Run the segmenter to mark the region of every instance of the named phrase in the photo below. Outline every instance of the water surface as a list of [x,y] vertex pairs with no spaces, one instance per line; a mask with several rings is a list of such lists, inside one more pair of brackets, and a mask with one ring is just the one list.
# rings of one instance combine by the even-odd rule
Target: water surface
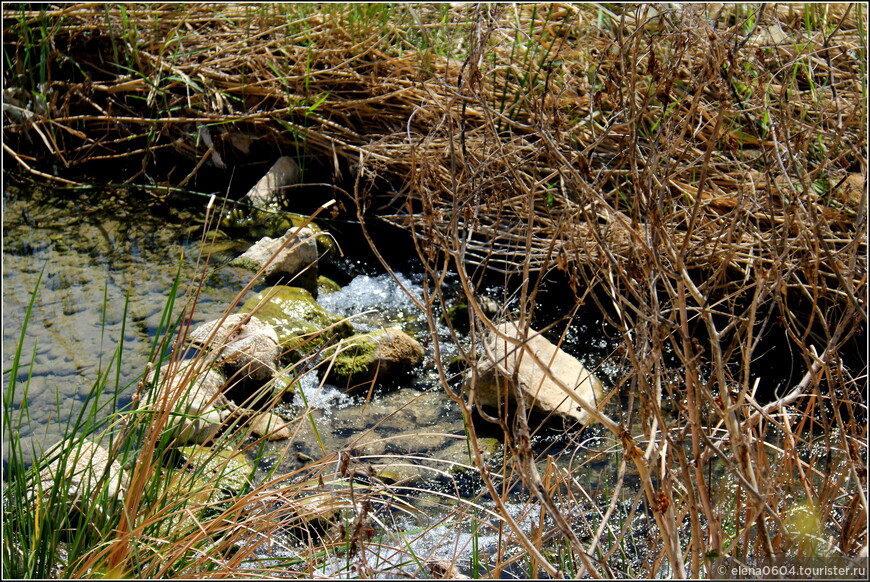
[[[9,387],[9,374],[20,340],[22,349],[13,404],[20,408],[26,391],[26,409],[20,429],[26,459],[58,441],[102,373],[112,368],[100,395],[108,402],[116,398],[121,406],[130,400],[134,384],[144,368],[179,266],[183,285],[198,271],[196,263],[206,200],[151,199],[146,193],[91,189],[55,191],[8,183],[4,184],[3,207],[3,355],[4,391]],[[218,315],[240,288],[231,276],[218,272],[206,279],[198,311],[200,316]],[[32,292],[36,292],[29,321],[25,317]]]

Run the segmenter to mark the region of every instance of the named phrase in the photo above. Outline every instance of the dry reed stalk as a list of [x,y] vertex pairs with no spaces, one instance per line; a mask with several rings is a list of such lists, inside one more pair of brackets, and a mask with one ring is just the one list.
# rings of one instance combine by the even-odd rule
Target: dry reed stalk
[[[827,526],[840,532],[839,552],[852,553],[867,535],[856,524],[866,515],[866,360],[855,370],[844,364],[843,348],[866,330],[866,77],[859,55],[866,53],[866,16],[858,5],[724,6],[713,14],[694,4],[657,13],[646,5],[613,8],[563,4],[444,8],[415,5],[367,16],[348,8],[314,11],[281,7],[225,4],[218,7],[71,6],[42,13],[7,12],[20,23],[6,38],[7,54],[26,55],[23,29],[55,24],[50,41],[92,76],[90,80],[46,78],[47,108],[6,119],[4,149],[29,172],[49,174],[29,152],[46,150],[72,168],[100,158],[150,161],[172,147],[191,161],[182,174],[189,179],[209,151],[196,141],[196,124],[211,125],[225,154],[236,134],[268,135],[277,148],[303,147],[356,177],[361,220],[376,213],[413,231],[431,283],[423,308],[447,303],[438,288],[447,266],[458,271],[473,306],[482,267],[522,281],[519,306],[525,319],[535,318],[532,273],[561,270],[578,296],[591,298],[626,342],[621,357],[630,404],[607,422],[639,468],[646,506],[658,523],[659,555],[650,554],[649,575],[666,573],[699,575],[714,555],[765,555],[797,547],[784,500],[799,493]],[[809,374],[788,397],[771,404],[757,403],[750,369],[771,329],[780,329]],[[806,451],[818,431],[830,441],[832,480],[813,470]],[[611,556],[629,533],[626,525],[607,548],[602,521],[589,549],[572,543],[573,550]],[[543,497],[559,482],[572,486],[569,476],[535,477],[525,457],[519,473]],[[112,49],[136,72],[108,70],[100,59]],[[383,196],[376,190],[382,178],[401,182],[403,194]],[[476,335],[492,327],[480,307],[471,307]],[[517,531],[517,539],[552,574],[534,541]],[[721,483],[711,477],[717,462],[732,469],[732,482]],[[666,353],[680,360],[679,379],[662,362]],[[769,444],[777,431],[791,436],[781,449]],[[438,363],[446,390],[450,376]],[[606,514],[618,505],[615,491]],[[485,479],[497,500],[497,485]]]

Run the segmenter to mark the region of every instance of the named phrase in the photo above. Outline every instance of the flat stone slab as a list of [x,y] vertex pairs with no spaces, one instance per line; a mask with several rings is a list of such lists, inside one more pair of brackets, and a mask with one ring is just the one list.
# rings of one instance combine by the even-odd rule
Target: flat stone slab
[[[486,338],[487,353],[478,364],[478,377],[474,387],[479,405],[498,407],[504,400],[502,391],[506,383],[516,378],[517,386],[525,397],[526,406],[544,413],[555,413],[565,418],[585,423],[590,417],[565,391],[560,385],[549,377],[547,371],[579,397],[592,404],[600,401],[603,391],[601,382],[578,360],[562,350],[531,328],[524,334],[513,321],[497,325],[495,332],[490,332]],[[538,364],[526,350],[530,351],[545,367]],[[509,390],[508,398],[513,400],[514,390]],[[471,380],[470,375],[466,381],[467,389]]]

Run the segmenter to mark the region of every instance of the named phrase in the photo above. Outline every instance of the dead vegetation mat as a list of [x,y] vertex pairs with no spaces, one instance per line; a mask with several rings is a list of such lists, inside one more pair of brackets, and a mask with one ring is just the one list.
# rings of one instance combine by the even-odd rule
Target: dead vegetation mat
[[562,270],[578,294],[601,288],[635,314],[662,313],[661,300],[740,319],[777,316],[797,344],[837,345],[866,325],[866,15],[858,5],[686,5],[657,10],[648,5],[408,5],[103,4],[45,5],[37,11],[4,4],[4,152],[6,163],[47,179],[72,182],[71,174],[98,162],[120,163],[128,182],[184,188],[204,172],[224,172],[266,153],[327,160],[336,183],[353,183],[351,196],[367,214],[378,214],[415,232],[422,258],[447,257],[459,266],[511,272]]
[[[60,185],[109,167],[119,179],[171,195],[183,188],[197,189],[207,175],[226,180],[250,164],[260,176],[279,155],[294,155],[304,168],[325,163],[336,198],[365,225],[375,215],[411,231],[423,270],[427,304],[447,306],[446,273],[456,273],[467,301],[472,341],[494,327],[475,298],[486,274],[511,280],[498,307],[522,322],[534,321],[537,274],[558,273],[568,297],[565,320],[593,301],[617,332],[609,395],[595,410],[625,452],[618,474],[601,473],[614,494],[592,542],[580,541],[564,517],[550,533],[568,544],[591,573],[586,555],[599,555],[607,578],[611,556],[627,545],[651,548],[638,577],[698,575],[712,556],[853,555],[866,549],[866,90],[866,13],[863,4],[779,5],[351,4],[47,4],[36,11],[4,4],[4,154],[6,164]],[[571,474],[533,469],[525,415],[517,413],[516,434],[499,418],[520,477],[554,518],[562,514],[549,499],[581,491]],[[634,462],[657,533],[637,544],[631,518],[609,542],[602,536],[620,500],[625,462]],[[811,545],[788,527],[801,499],[819,520]],[[512,526],[529,555],[541,548]],[[450,391],[446,367],[439,368],[440,386]],[[592,336],[613,328],[587,327]],[[433,346],[440,341],[431,320]]]

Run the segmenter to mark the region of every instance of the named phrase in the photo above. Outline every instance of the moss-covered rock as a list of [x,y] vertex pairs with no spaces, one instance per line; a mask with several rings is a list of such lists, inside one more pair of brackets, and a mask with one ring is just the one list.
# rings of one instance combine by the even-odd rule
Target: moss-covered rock
[[283,523],[287,524],[289,531],[302,540],[318,539],[335,525],[341,522],[342,511],[347,509],[349,495],[342,493],[346,490],[341,482],[333,482],[329,484],[336,489],[332,491],[325,490],[322,486],[316,489],[298,489],[294,497],[288,499],[282,495],[282,511],[287,512],[282,518]]
[[[281,212],[255,208],[244,208],[238,207],[228,212],[221,221],[220,227],[232,233],[243,232],[246,237],[260,238],[265,237],[278,237],[284,234],[288,229],[300,227],[310,220],[308,216],[292,213]],[[306,226],[314,232],[317,243],[319,254],[327,259],[336,253],[337,245],[330,234],[312,220]]]
[[272,325],[276,332],[282,350],[292,359],[298,359],[309,351],[320,347],[333,337],[348,337],[354,332],[351,324],[340,317],[328,312],[317,304],[310,292],[302,288],[278,285],[266,289],[246,301],[240,310],[246,313],[255,312],[259,319]]
[[294,372],[285,369],[271,380],[269,386],[269,402],[276,404],[284,402],[292,401],[293,397],[299,389],[299,382]]
[[[443,313],[444,320],[458,331],[464,333],[468,331],[470,326],[469,311],[469,299],[463,295],[459,295],[453,302]],[[474,297],[473,300],[482,311],[489,317],[495,317],[500,310],[500,308],[496,301],[491,298],[481,295]]]
[[336,282],[330,278],[320,275],[317,279],[317,287],[319,296],[327,295],[341,290],[341,286]]
[[352,386],[368,383],[377,378],[383,380],[394,378],[399,375],[408,372],[422,361],[424,354],[422,346],[413,338],[401,330],[389,328],[355,336],[327,349],[324,354],[324,358],[331,361],[328,373],[329,379],[339,385]]
[[404,486],[419,486],[425,479],[425,474],[426,470],[423,466],[414,465],[408,462],[394,462],[396,463],[376,464],[372,464],[368,466],[369,472],[374,476],[383,482],[388,485],[400,484]]
[[185,460],[185,464],[199,476],[212,482],[220,492],[219,497],[225,498],[242,493],[247,488],[253,468],[243,454],[229,448],[212,448],[200,446],[190,446],[179,449]]
[[[476,469],[468,469],[468,467],[474,467],[474,460],[470,445],[467,440],[461,439],[453,442],[448,446],[438,452],[436,457],[440,460],[450,463],[450,472],[455,473],[467,470],[476,471]],[[502,443],[497,439],[489,437],[478,437],[478,444],[483,460],[488,462],[494,458],[502,449]]]
[[165,523],[167,531],[178,531],[192,528],[219,510],[219,504],[245,492],[249,484],[252,467],[244,455],[231,449],[220,449],[197,446],[179,448],[185,462],[180,470],[171,469],[171,475],[167,478],[162,503],[173,509]]
[[457,330],[461,332],[467,332],[469,328],[468,309],[468,303],[463,299],[461,300],[457,300],[446,309],[443,314],[444,320]]

